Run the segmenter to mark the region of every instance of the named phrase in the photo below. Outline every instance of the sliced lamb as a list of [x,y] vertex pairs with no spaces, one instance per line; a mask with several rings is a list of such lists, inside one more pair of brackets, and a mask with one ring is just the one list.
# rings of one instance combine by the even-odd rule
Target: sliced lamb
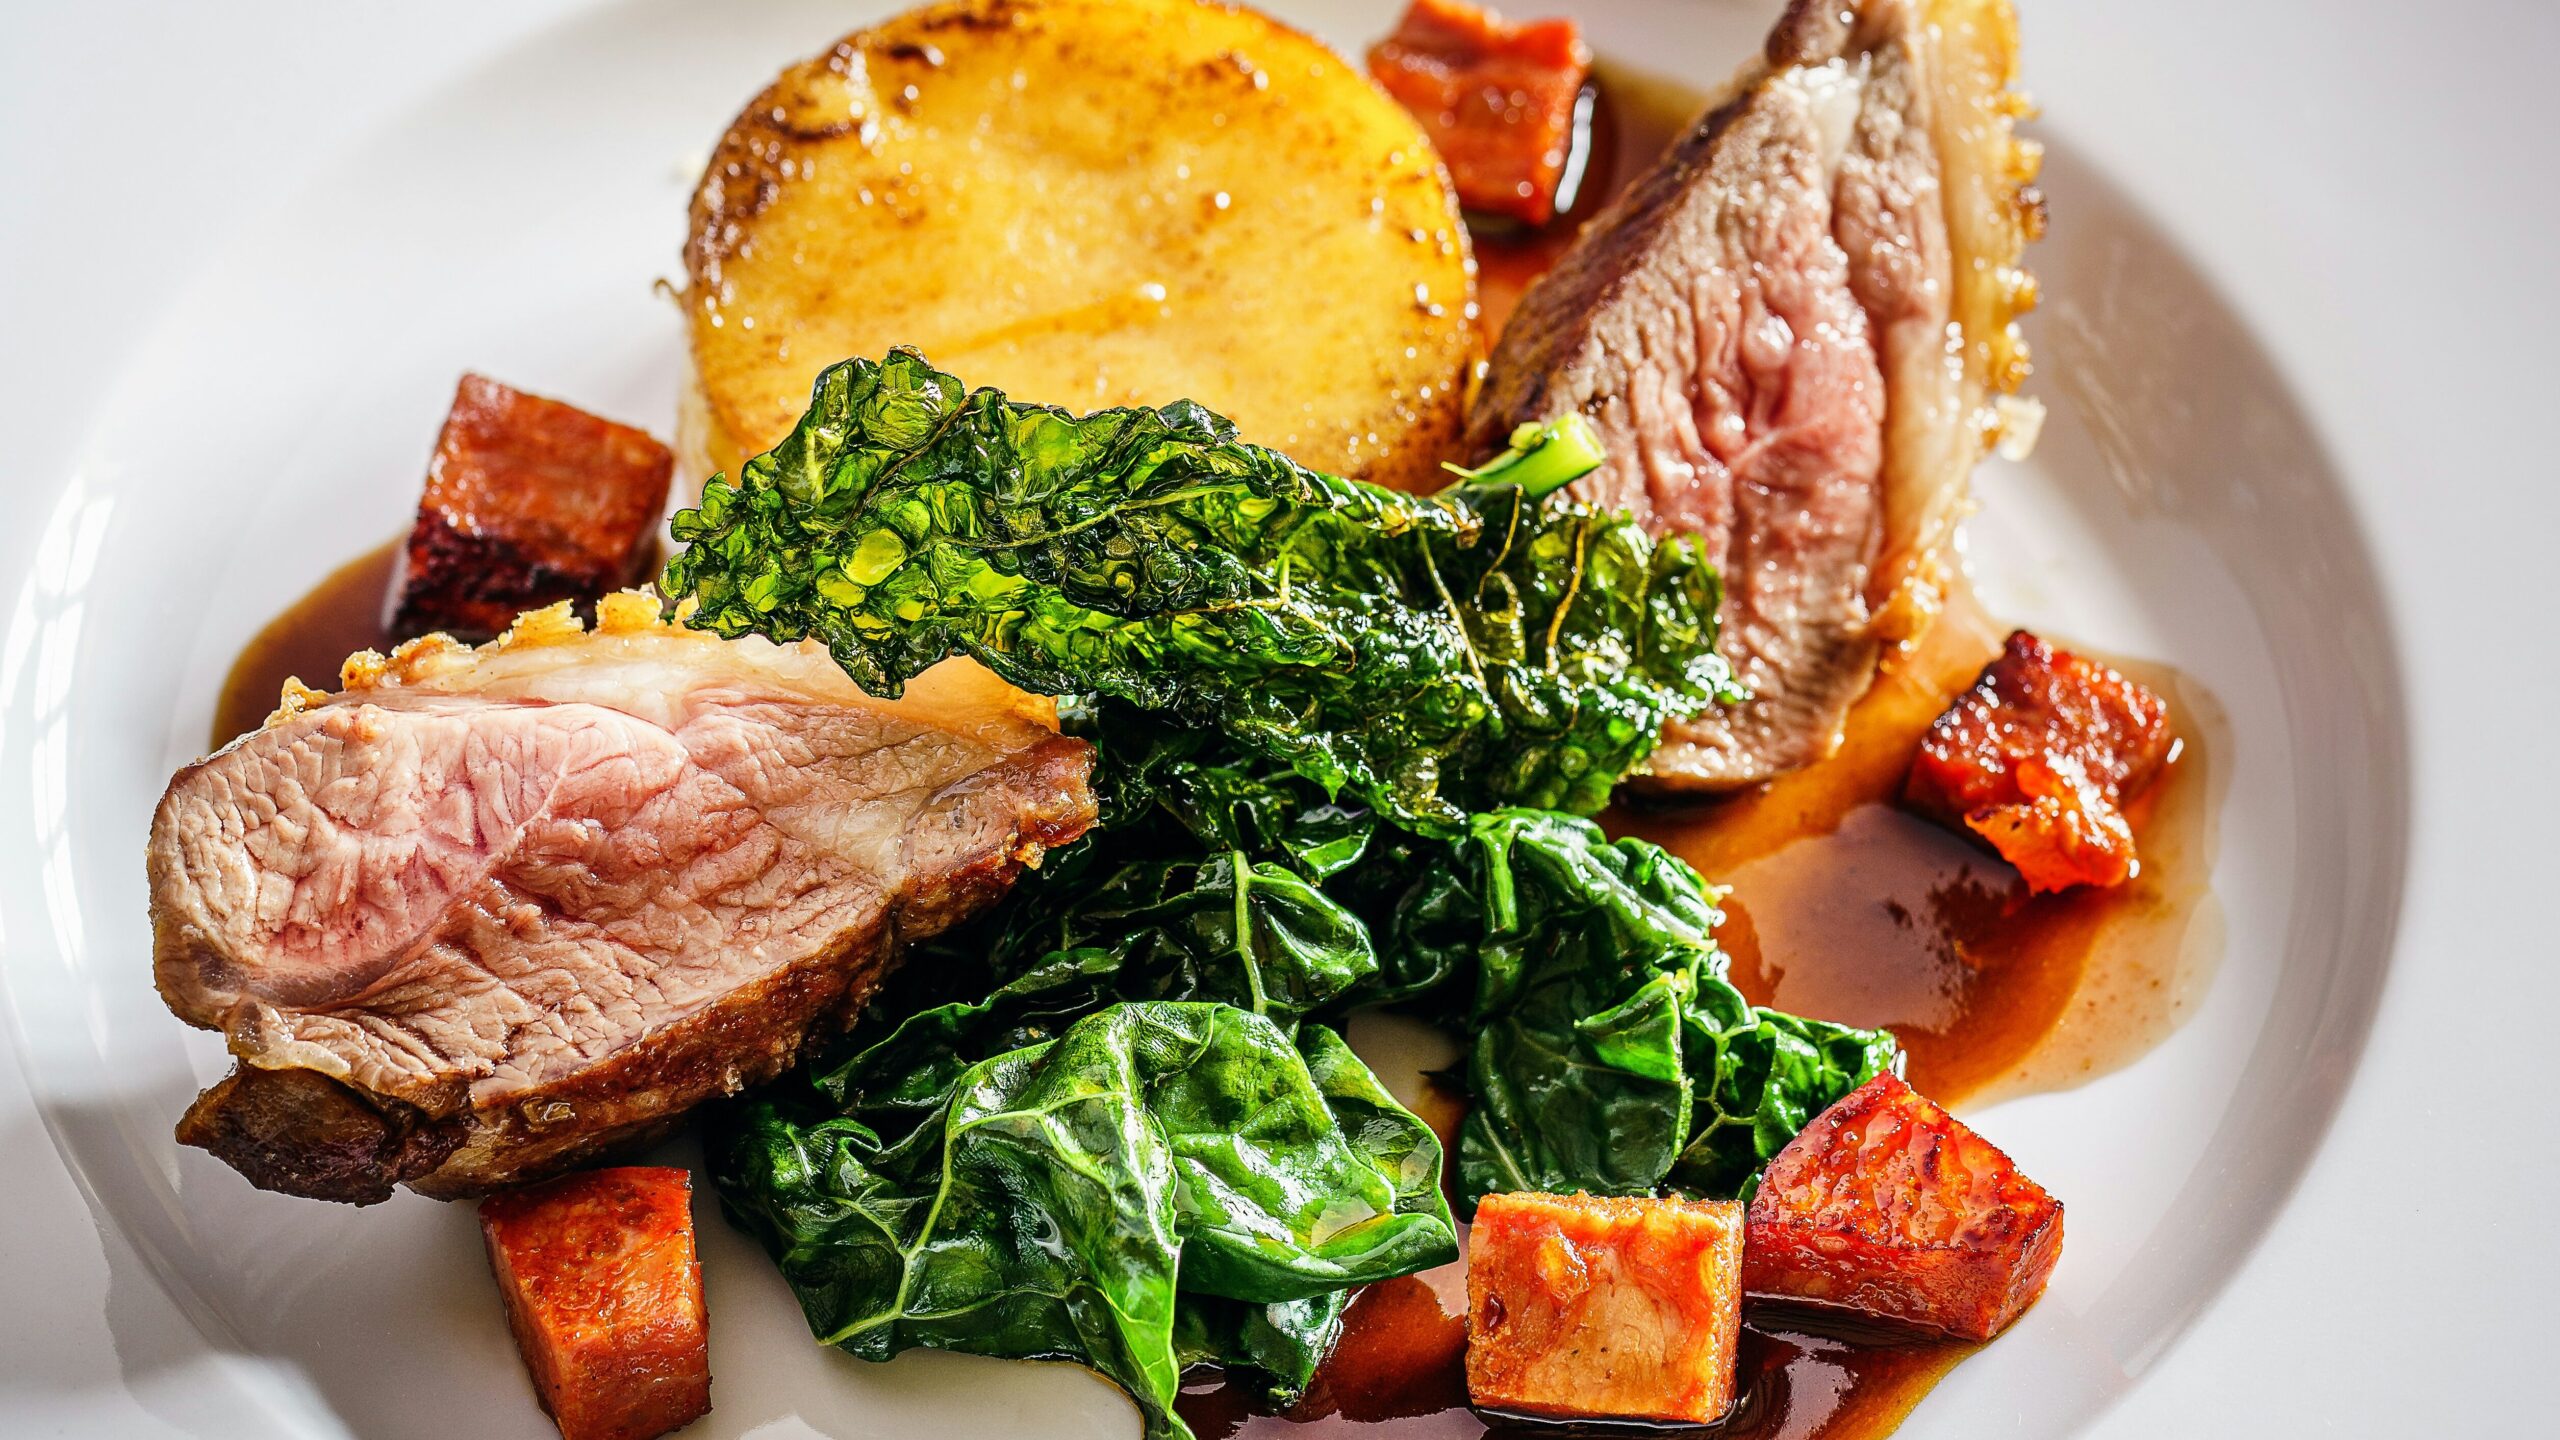
[[1669,727],[1651,781],[1672,790],[1749,785],[1827,755],[1886,646],[1919,634],[1939,609],[1972,466],[2002,434],[2001,397],[2023,379],[2028,358],[2012,322],[2034,299],[2019,253],[2041,226],[2034,147],[2013,137],[2015,20],[2006,0],[1795,0],[1759,57],[1664,159],[1599,215],[1505,325],[1469,426],[1470,446],[1490,454],[1517,424],[1579,408],[1608,440],[1609,463],[1577,485],[1581,497],[1642,513],[1657,532],[1697,532],[1725,575],[1724,645],[1754,700]]
[[472,1194],[543,1175],[666,1129],[692,1105],[777,1075],[810,1040],[840,1032],[879,982],[899,940],[940,930],[1002,892],[1019,870],[1093,822],[1089,746],[1057,735],[1049,708],[962,661],[928,671],[896,702],[864,696],[819,649],[717,639],[664,624],[646,596],[609,596],[591,633],[560,604],[475,651],[438,637],[351,662],[340,694],[294,693],[265,727],[178,773],[156,814],[149,845],[156,971],[163,998],[186,1021],[224,1032],[241,1068],[197,1100],[179,1130],[263,1187],[364,1204],[401,1184],[438,1196]]

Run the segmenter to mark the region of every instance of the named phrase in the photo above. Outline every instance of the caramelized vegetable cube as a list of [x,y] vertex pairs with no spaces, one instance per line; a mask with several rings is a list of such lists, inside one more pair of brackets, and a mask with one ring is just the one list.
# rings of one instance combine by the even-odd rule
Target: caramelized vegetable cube
[[1905,802],[1925,813],[1972,830],[2012,863],[2035,891],[2119,884],[2137,872],[2135,840],[2121,807],[2149,786],[2169,757],[2168,707],[2154,693],[2105,666],[2054,647],[2024,630],[2010,634],[2002,653],[1939,718],[1924,738],[1905,785]]
[[509,1320],[543,1405],[567,1440],[645,1440],[682,1427],[710,1410],[706,1319],[692,1227],[690,1173],[679,1168],[623,1167],[576,1173],[545,1184],[494,1196],[480,1204],[481,1226]]
[[644,432],[468,373],[461,380],[430,464],[416,522],[391,585],[389,629],[402,638],[440,629],[468,639],[496,634],[520,612],[564,599],[587,600],[640,580],[654,557],[654,539],[672,475],[672,452]]
[[1740,1319],[1743,1213],[1738,1203],[1497,1192],[1483,1199],[1470,1231],[1467,1381],[1472,1402],[1486,1408],[1552,1416],[1612,1417],[1705,1424],[1719,1419],[1732,1403]]
[[2061,1252],[2063,1207],[1989,1143],[1890,1073],[1879,1076],[1823,1112],[1771,1161],[1749,1206],[1743,1283],[1750,1294],[1850,1309],[1867,1316],[1976,1340],[1987,1340],[2010,1324],[2041,1292]]
[[1464,0],[1414,0],[1394,33],[1369,51],[1369,68],[1382,87],[1413,114],[1446,163],[1463,206],[1541,226],[1555,215],[1559,187],[1575,141],[1577,110],[1592,61],[1574,20],[1547,19],[1515,24]]

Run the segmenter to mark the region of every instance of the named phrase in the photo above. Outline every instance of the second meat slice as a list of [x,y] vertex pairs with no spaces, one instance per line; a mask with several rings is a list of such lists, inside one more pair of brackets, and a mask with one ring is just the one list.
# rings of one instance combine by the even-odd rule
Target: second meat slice
[[2015,17],[2005,0],[1797,0],[1725,99],[1590,224],[1556,267],[1529,290],[1502,333],[1466,437],[1477,454],[1494,452],[1516,425],[1579,410],[1603,433],[1609,460],[1568,493],[1642,516],[1657,534],[1694,533],[1725,579],[1722,648],[1755,698],[1667,726],[1652,782],[1675,789],[1730,789],[1823,759],[1886,648],[1926,628],[1953,576],[1952,539],[1974,465],[2002,430],[2000,396],[2021,382],[2027,354],[2011,322],[2035,295],[2017,260],[2041,221],[2034,148],[2012,138]]

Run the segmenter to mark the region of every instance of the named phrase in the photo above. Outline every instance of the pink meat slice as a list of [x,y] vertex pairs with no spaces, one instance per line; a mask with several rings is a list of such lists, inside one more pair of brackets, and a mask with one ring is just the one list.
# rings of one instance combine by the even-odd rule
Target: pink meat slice
[[1662,161],[1596,218],[1506,323],[1469,426],[1473,447],[1490,453],[1516,425],[1579,409],[1601,429],[1609,460],[1572,492],[1594,504],[1636,512],[1658,533],[1695,533],[1725,578],[1723,647],[1755,699],[1671,726],[1650,768],[1655,786],[1720,790],[1756,782],[1826,756],[1885,648],[1926,626],[1953,565],[1948,551],[1971,469],[2003,424],[1993,398],[2016,386],[2026,362],[2012,322],[2033,294],[2015,259],[2040,220],[2032,150],[2011,137],[2014,19],[2005,0],[1798,0],[1755,61]]
[[179,1016],[224,1033],[242,1068],[199,1100],[180,1130],[270,1188],[364,1201],[404,1183],[431,1194],[468,1194],[539,1176],[661,1130],[693,1104],[775,1075],[808,1044],[848,1025],[904,940],[939,930],[1001,893],[1017,871],[1092,823],[1088,746],[1057,734],[1042,705],[967,664],[938,668],[894,702],[866,697],[814,650],[714,640],[611,609],[597,634],[562,616],[476,652],[434,640],[352,675],[347,691],[299,706],[175,777],[154,821],[150,850],[157,981]]

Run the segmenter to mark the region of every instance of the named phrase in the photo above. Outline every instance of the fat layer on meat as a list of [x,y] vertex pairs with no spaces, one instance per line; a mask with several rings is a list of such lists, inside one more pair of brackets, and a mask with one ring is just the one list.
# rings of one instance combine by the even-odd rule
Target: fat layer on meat
[[558,606],[475,651],[437,637],[349,662],[340,693],[294,692],[266,726],[177,774],[156,814],[148,849],[158,986],[173,1012],[225,1035],[241,1068],[198,1100],[179,1130],[269,1188],[364,1202],[400,1183],[436,1195],[471,1194],[548,1173],[665,1128],[693,1104],[778,1074],[810,1039],[840,1031],[876,985],[900,938],[935,932],[1000,893],[1020,869],[1091,824],[1090,747],[1057,734],[1050,707],[962,661],[935,668],[890,702],[864,695],[816,647],[720,640],[663,623],[652,598],[611,597],[592,632]]
[[1753,783],[1826,756],[1886,647],[1917,635],[1939,609],[1972,467],[2002,432],[2001,397],[2019,384],[2028,361],[2012,321],[2034,298],[2018,255],[2041,223],[2034,147],[2013,138],[2015,18],[2006,0],[1796,0],[1757,57],[1662,161],[1596,218],[1506,324],[1468,428],[1472,447],[1491,453],[1517,424],[1580,409],[1600,427],[1609,458],[1574,494],[1641,515],[1657,533],[1697,533],[1726,580],[1723,647],[1755,699],[1669,726],[1650,781],[1668,789],[1718,789]]

